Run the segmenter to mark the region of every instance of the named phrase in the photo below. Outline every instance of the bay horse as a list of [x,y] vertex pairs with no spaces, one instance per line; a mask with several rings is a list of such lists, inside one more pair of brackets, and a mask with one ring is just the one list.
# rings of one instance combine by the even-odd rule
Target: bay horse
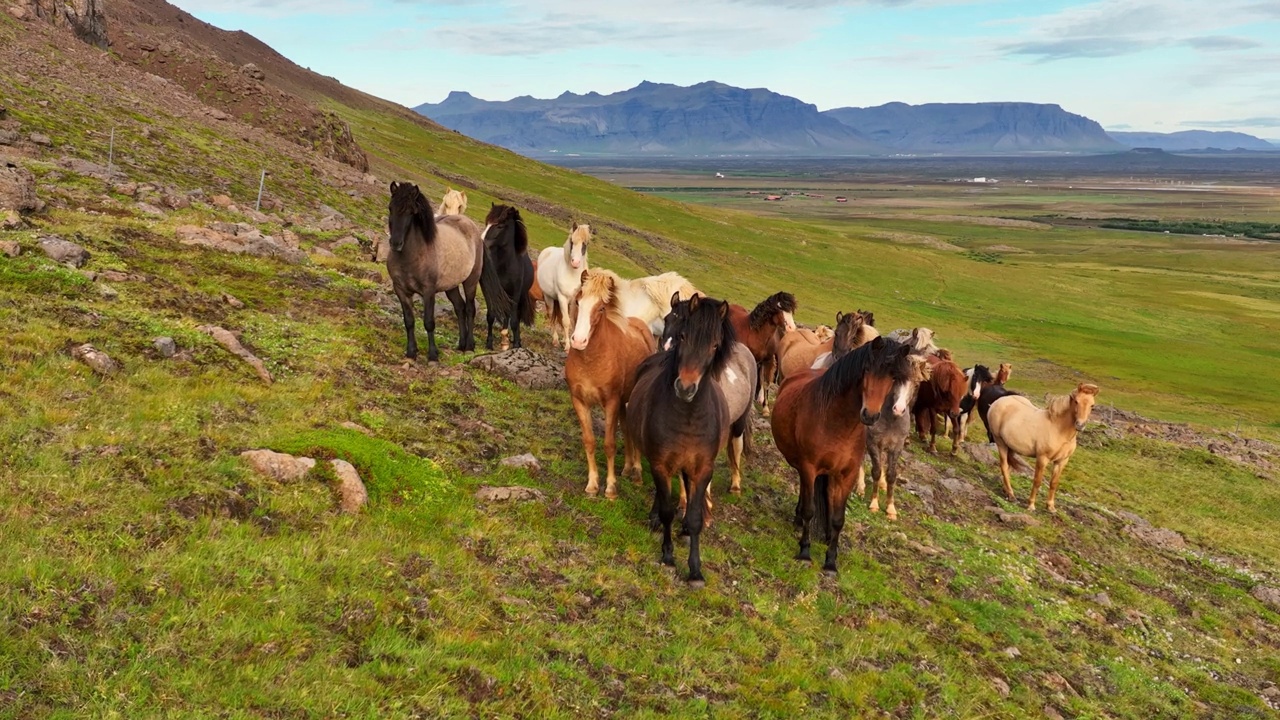
[[940,421],[937,415],[942,414],[954,424],[951,454],[955,455],[959,450],[958,423],[961,402],[968,391],[968,382],[963,372],[955,362],[949,359],[951,353],[947,352],[945,358],[936,354],[924,355],[932,370],[928,381],[921,383],[913,409],[920,441],[924,443],[926,431],[929,435],[928,452],[936,453],[936,438],[940,428],[946,434],[945,420]]
[[761,404],[764,417],[769,415],[767,386],[775,377],[777,344],[782,332],[796,329],[794,314],[797,308],[795,297],[789,292],[778,292],[761,302],[749,313],[743,306],[734,304],[729,306],[729,317],[738,340],[748,347],[757,363],[757,401]]
[[467,208],[467,197],[465,191],[457,191],[448,187],[442,197],[437,218],[449,215],[464,215]]
[[839,539],[844,523],[846,505],[864,461],[866,449],[866,428],[876,423],[893,387],[910,379],[912,369],[908,346],[883,338],[877,338],[837,360],[828,370],[807,370],[786,379],[780,388],[771,422],[772,433],[780,453],[798,473],[800,490],[794,521],[800,530],[798,561],[810,561],[810,536],[812,531],[828,546],[823,571],[836,574]]
[[588,269],[588,246],[591,240],[592,231],[589,225],[574,222],[571,230],[563,246],[544,248],[537,259],[536,281],[544,296],[553,342],[559,342],[559,334],[563,332],[563,343],[566,353],[570,348],[570,340],[572,303],[581,284],[582,272]]
[[650,357],[641,364],[625,420],[629,447],[634,443],[649,463],[655,491],[650,517],[650,529],[662,528],[662,563],[674,566],[672,525],[677,510],[671,494],[671,480],[678,477],[689,498],[684,524],[689,534],[689,587],[704,587],[700,553],[700,536],[704,526],[707,493],[718,454],[728,441],[733,421],[720,383],[712,379],[723,374],[734,353],[734,329],[729,320],[729,303],[693,296],[689,301],[678,342],[669,350]]
[[[598,473],[595,454],[596,445],[590,409],[598,404],[604,411],[604,445],[606,460],[606,499],[617,498],[617,482],[614,469],[616,453],[616,429],[625,419],[626,407],[636,381],[636,369],[642,361],[656,350],[656,344],[646,325],[637,319],[624,317],[619,310],[612,273],[584,270],[580,274],[580,286],[573,303],[576,324],[586,329],[581,338],[575,339],[566,359],[565,374],[575,412],[579,422],[588,466],[588,480],[585,491],[588,496],[598,495]],[[634,474],[639,481],[641,470],[635,443],[627,441],[624,451],[624,474]]]
[[[741,494],[741,466],[744,455],[751,447],[751,423],[756,391],[756,362],[747,347],[734,339],[730,358],[720,373],[713,376],[713,380],[719,384],[728,405],[732,424],[729,443],[726,448],[731,475],[730,494]],[[671,298],[672,311],[665,317],[663,333],[659,346],[662,351],[673,350],[683,339],[688,316],[690,312],[690,300],[681,300],[681,293],[676,293]],[[708,487],[706,526],[710,525],[711,491]],[[681,509],[685,507],[687,498],[681,486]]]
[[1048,464],[1053,463],[1053,471],[1049,484],[1047,505],[1049,512],[1056,512],[1055,495],[1062,474],[1077,445],[1077,433],[1085,428],[1099,390],[1098,385],[1081,383],[1070,394],[1051,398],[1044,409],[1037,408],[1031,401],[1021,395],[1011,395],[995,400],[988,414],[989,426],[1000,455],[1000,469],[1005,492],[1010,501],[1016,500],[1010,482],[1010,453],[1036,458],[1036,464],[1028,511],[1034,512],[1039,489]]
[[528,254],[528,240],[527,231],[518,209],[505,205],[492,204],[486,219],[483,234],[488,260],[492,263],[503,289],[514,305],[513,312],[505,316],[497,316],[492,307],[488,307],[486,313],[487,330],[486,347],[490,350],[494,349],[493,329],[496,321],[501,329],[503,351],[508,348],[508,334],[511,346],[522,347],[520,324],[532,326],[534,322],[534,304],[529,292],[534,283],[534,268]]
[[[932,369],[924,355],[910,354],[911,371],[906,381],[896,383],[886,399],[878,420],[866,428],[866,446],[876,484],[871,488],[871,497],[868,507],[871,513],[879,512],[879,496],[882,491],[886,497],[885,512],[888,520],[895,521],[897,517],[894,493],[898,480],[898,461],[911,430],[911,415],[909,411],[916,398],[919,385],[929,379]],[[866,493],[864,468],[859,467],[856,494],[861,498]]]
[[439,356],[435,340],[435,294],[442,290],[452,303],[459,323],[458,351],[474,351],[475,296],[477,285],[484,291],[487,306],[499,314],[511,312],[511,300],[505,293],[491,263],[486,263],[485,246],[477,223],[462,215],[451,215],[436,219],[431,210],[430,204],[417,185],[392,181],[388,217],[390,251],[386,263],[395,293],[401,305],[406,336],[405,356],[412,359],[418,355],[414,326],[413,295],[419,295],[424,301],[423,325],[428,335],[428,361],[436,362]]

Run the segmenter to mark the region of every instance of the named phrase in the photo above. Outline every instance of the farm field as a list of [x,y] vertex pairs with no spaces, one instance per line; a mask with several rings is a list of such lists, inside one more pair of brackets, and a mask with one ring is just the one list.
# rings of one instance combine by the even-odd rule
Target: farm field
[[[968,201],[962,190],[936,185],[919,194],[835,178],[828,187],[860,199],[841,209],[720,197],[678,172],[658,197],[625,188],[663,185],[651,176],[605,180],[524,159],[377,104],[316,100],[345,120],[369,156],[376,181],[232,121],[214,120],[140,71],[0,15],[0,96],[22,131],[48,134],[52,144],[14,159],[32,172],[45,209],[0,234],[22,252],[0,260],[0,602],[0,717],[1116,717],[1276,717],[1280,703],[1280,609],[1266,600],[1280,583],[1277,476],[1280,261],[1272,244],[1055,225],[1036,219],[1092,206],[1137,217],[1144,201],[1083,192]],[[457,352],[454,318],[439,318],[442,363],[408,362],[384,269],[367,258],[385,226],[387,181],[416,181],[434,200],[447,186],[466,187],[476,220],[496,201],[521,206],[535,248],[561,242],[572,220],[597,228],[590,261],[628,276],[677,269],[706,291],[749,305],[782,288],[798,295],[802,323],[830,322],[837,310],[872,308],[882,329],[929,325],[962,363],[1012,361],[1015,385],[1035,398],[1088,380],[1102,385],[1100,404],[1063,481],[1057,515],[1020,516],[1031,482],[1015,476],[1016,505],[1000,496],[997,473],[978,456],[910,451],[896,524],[851,504],[838,578],[793,560],[796,483],[760,421],[741,496],[727,494],[727,470],[716,469],[717,524],[702,538],[706,589],[687,589],[681,545],[675,572],[658,564],[658,540],[646,528],[652,488],[623,482],[617,502],[585,498],[586,464],[566,391],[526,389],[468,364],[473,354]],[[258,448],[350,462],[364,479],[370,502],[357,516],[337,512],[327,463],[294,481],[253,473],[238,453]],[[280,238],[292,232],[304,257],[296,263],[181,244],[179,227],[243,223]],[[266,166],[275,219],[201,201],[153,212],[123,190],[128,182],[221,193],[248,209]],[[274,378],[269,385],[200,329],[212,323],[236,332]],[[38,247],[47,234],[81,243],[92,256],[79,271],[51,261]],[[1280,210],[1253,172],[1240,219],[1273,220]],[[487,504],[474,496],[483,485],[534,487],[541,500]],[[122,366],[104,377],[73,358],[70,347],[89,342]],[[526,333],[530,349],[553,363],[563,359],[543,325]],[[99,178],[112,125],[123,181]],[[321,204],[342,213],[346,226],[320,230]],[[530,452],[541,469],[507,468],[501,459]],[[152,341],[173,337],[180,354],[163,359]],[[794,181],[755,178],[762,188]]]

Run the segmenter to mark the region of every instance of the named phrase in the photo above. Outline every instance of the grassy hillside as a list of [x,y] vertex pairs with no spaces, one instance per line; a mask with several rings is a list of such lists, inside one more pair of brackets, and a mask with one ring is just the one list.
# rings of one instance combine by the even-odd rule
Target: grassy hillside
[[[1024,528],[1002,522],[989,506],[1010,512],[991,470],[970,461],[915,454],[896,526],[854,507],[838,579],[793,561],[794,481],[760,426],[741,498],[719,491],[716,524],[703,543],[708,588],[694,593],[658,561],[658,541],[644,528],[649,489],[624,483],[618,502],[588,500],[577,428],[564,391],[531,392],[464,365],[448,318],[441,320],[443,363],[404,363],[401,324],[379,305],[382,272],[350,249],[297,265],[179,245],[176,226],[246,218],[202,203],[153,217],[115,187],[66,166],[61,157],[102,161],[112,124],[127,179],[252,198],[258,167],[272,168],[271,195],[284,206],[265,232],[295,231],[309,251],[343,233],[307,230],[321,202],[340,210],[368,235],[381,227],[385,186],[350,185],[342,168],[233,123],[217,122],[127,67],[0,18],[0,41],[23,44],[0,81],[0,100],[26,132],[47,132],[54,145],[23,158],[50,209],[0,238],[19,242],[23,255],[0,259],[0,556],[0,717],[224,717],[655,716],[790,717],[1273,716],[1280,616],[1248,593],[1274,581],[1276,482],[1210,453],[1093,425],[1065,478],[1059,512]],[[1014,280],[1004,267],[876,238],[879,228],[767,219],[644,197],[598,180],[541,165],[403,119],[333,105],[351,124],[381,178],[417,179],[433,197],[446,184],[468,183],[475,217],[490,199],[521,200],[536,246],[559,241],[570,216],[600,227],[592,261],[626,272],[678,268],[707,290],[749,303],[779,288],[794,289],[810,322],[856,306],[873,307],[885,326],[933,325],[961,359],[1013,357],[1018,379],[1034,390],[1095,378],[1118,403],[1205,419],[1267,416],[1264,400],[1230,394],[1241,372],[1275,349],[1242,312],[1236,332],[1259,335],[1242,348],[1208,356],[1171,350],[1193,340],[1172,333],[1191,317],[1222,334],[1234,320],[1160,305],[1151,286],[1042,262],[1034,282]],[[286,484],[254,475],[236,455],[256,447],[351,461],[367,481],[371,504],[356,518],[336,513],[325,470]],[[91,250],[88,270],[125,272],[125,280],[93,280],[42,257],[36,237],[54,232]],[[212,322],[237,331],[276,377],[269,387],[196,328]],[[1160,550],[1131,538],[1124,509],[1186,534],[1192,550]],[[471,496],[479,484],[537,486],[545,501],[487,506]],[[103,378],[69,356],[69,346],[88,341],[123,364],[121,373]],[[528,451],[543,460],[540,473],[501,467],[499,458]],[[164,360],[151,346],[156,335],[173,336],[184,353]],[[541,330],[528,334],[536,352],[556,355]],[[1152,355],[1181,358],[1183,374]]]

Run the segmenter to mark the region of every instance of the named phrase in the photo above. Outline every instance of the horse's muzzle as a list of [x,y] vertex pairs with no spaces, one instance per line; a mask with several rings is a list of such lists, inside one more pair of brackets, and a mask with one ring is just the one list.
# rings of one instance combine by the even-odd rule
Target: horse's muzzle
[[571,259],[570,264],[573,269],[578,269],[581,265],[581,259]]
[[681,379],[677,379],[674,383],[674,390],[677,398],[684,402],[691,402],[697,394],[699,388],[700,382],[695,382],[688,384],[684,383]]
[[1088,421],[1079,421],[1075,423],[1075,429],[1078,431],[1083,431]]
[[861,420],[864,425],[873,425],[879,420],[881,413],[878,412],[872,413],[863,408],[861,415]]

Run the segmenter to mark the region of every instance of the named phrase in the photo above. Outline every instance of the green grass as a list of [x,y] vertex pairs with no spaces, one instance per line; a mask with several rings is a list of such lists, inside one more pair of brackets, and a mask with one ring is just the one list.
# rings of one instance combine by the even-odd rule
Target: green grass
[[[658,540],[645,529],[650,489],[624,482],[616,503],[584,497],[585,464],[566,392],[530,392],[467,366],[449,319],[440,321],[441,364],[404,363],[400,321],[377,307],[370,265],[351,255],[296,266],[177,245],[172,228],[223,216],[197,207],[155,221],[104,200],[100,183],[36,161],[49,211],[15,234],[25,254],[0,262],[0,557],[0,717],[531,717],[636,716],[797,717],[1039,717],[1048,705],[1076,717],[1274,716],[1258,694],[1279,670],[1280,616],[1248,596],[1257,579],[1235,565],[1274,578],[1276,484],[1198,450],[1089,431],[1064,480],[1059,514],[1023,531],[1003,526],[985,506],[1008,508],[991,469],[918,452],[907,474],[917,490],[932,476],[962,476],[988,493],[971,501],[936,495],[933,515],[911,492],[899,492],[899,524],[851,506],[838,579],[794,562],[794,477],[759,429],[741,497],[726,494],[727,472],[718,471],[716,523],[704,540],[705,591],[684,587],[682,546],[675,572],[658,564]],[[658,200],[381,114],[339,107],[383,176],[419,181],[431,195],[465,178],[475,216],[491,201],[523,198],[535,247],[560,242],[570,216],[599,226],[593,261],[628,273],[677,268],[707,290],[749,303],[783,287],[800,295],[802,321],[822,321],[839,309],[871,307],[886,328],[929,324],[962,359],[1013,360],[1017,382],[1035,392],[1090,378],[1103,384],[1103,402],[1208,423],[1273,423],[1272,318],[1274,255],[1198,244],[1189,252],[1149,234],[994,227],[924,219],[770,218]],[[134,174],[190,187],[236,176],[245,162],[283,168],[280,195],[293,213],[327,202],[373,233],[380,225],[383,199],[334,189],[293,158],[155,114],[150,139],[133,135]],[[355,518],[337,512],[324,467],[288,484],[253,475],[236,455],[260,447],[352,462],[368,484],[371,504]],[[89,158],[100,150],[82,129],[127,113],[104,98],[30,105],[38,90],[0,81],[24,125],[61,134]],[[38,231],[74,238],[94,252],[88,269],[138,272],[107,301],[85,277],[37,256]],[[1130,539],[1110,511],[1124,508],[1187,534],[1206,554],[1160,553]],[[212,322],[237,331],[276,376],[270,387],[195,328]],[[537,486],[546,501],[487,506],[472,499],[480,484]],[[69,346],[90,341],[123,364],[122,373],[103,379],[69,357]],[[929,234],[998,264],[883,237],[886,232]],[[528,451],[543,461],[540,473],[501,467],[500,458]],[[165,361],[151,347],[155,335],[174,336],[184,354]],[[555,353],[541,328],[526,335],[535,352]],[[1030,255],[990,251],[992,243],[1028,248]],[[246,303],[238,310],[220,300],[225,291]],[[371,429],[371,436],[340,427],[347,420]]]

